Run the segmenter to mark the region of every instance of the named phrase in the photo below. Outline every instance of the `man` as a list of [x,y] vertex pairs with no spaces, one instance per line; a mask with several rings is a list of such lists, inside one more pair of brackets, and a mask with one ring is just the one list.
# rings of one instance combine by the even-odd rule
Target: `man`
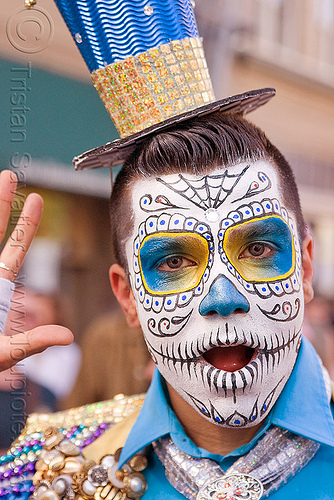
[[[302,337],[303,305],[312,298],[312,240],[306,229],[292,172],[284,158],[261,131],[239,116],[218,113],[197,119],[147,139],[130,157],[117,178],[111,199],[111,215],[117,260],[110,270],[111,284],[130,326],[142,327],[149,351],[158,368],[143,405],[140,398],[122,398],[90,409],[82,408],[50,417],[32,417],[19,442],[3,460],[5,471],[13,477],[11,484],[4,483],[4,493],[27,497],[32,490],[32,473],[36,499],[81,498],[193,498],[237,499],[263,497],[317,499],[334,498],[333,469],[334,424],[330,406],[329,379],[313,349]],[[12,464],[16,457],[23,467],[15,474]],[[142,477],[144,451],[149,459]],[[70,340],[66,332],[60,332],[63,344]]]

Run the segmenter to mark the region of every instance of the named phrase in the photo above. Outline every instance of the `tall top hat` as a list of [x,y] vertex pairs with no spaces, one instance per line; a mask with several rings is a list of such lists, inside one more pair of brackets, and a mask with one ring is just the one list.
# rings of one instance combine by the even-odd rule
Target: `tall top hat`
[[261,89],[215,101],[210,77],[190,0],[55,0],[64,19],[91,73],[93,82],[120,135],[119,139],[74,158],[75,167],[79,170],[114,166],[122,163],[141,141],[150,135],[196,117],[218,111],[246,114],[267,102],[275,93],[274,89]]

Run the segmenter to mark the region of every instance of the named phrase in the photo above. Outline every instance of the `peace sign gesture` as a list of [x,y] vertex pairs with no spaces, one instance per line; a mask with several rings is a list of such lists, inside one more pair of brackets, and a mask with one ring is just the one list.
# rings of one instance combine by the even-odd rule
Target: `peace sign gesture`
[[[17,276],[29,247],[37,231],[43,208],[43,200],[37,193],[28,194],[22,211],[15,228],[6,243],[0,255],[0,278],[11,281]],[[66,328],[56,325],[48,325],[39,327],[21,334],[9,337],[0,335],[0,371],[7,369],[26,357],[40,352],[53,345],[69,345],[73,339],[72,333]],[[3,240],[6,230],[15,193],[17,182],[15,173],[5,170],[0,173],[0,239]],[[5,294],[9,284],[8,281],[0,280],[0,298]],[[0,309],[5,309],[6,305],[0,303]]]

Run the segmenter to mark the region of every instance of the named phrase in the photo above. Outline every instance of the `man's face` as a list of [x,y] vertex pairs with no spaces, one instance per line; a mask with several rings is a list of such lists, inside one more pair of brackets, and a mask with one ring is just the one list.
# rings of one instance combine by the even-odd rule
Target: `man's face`
[[215,170],[206,175],[177,174],[137,181],[133,188],[132,203],[135,220],[133,233],[126,245],[131,285],[135,299],[138,314],[148,348],[160,372],[172,387],[194,408],[212,422],[225,427],[249,427],[257,424],[266,417],[283,388],[294,366],[300,343],[303,309],[301,274],[301,255],[294,214],[288,212],[278,188],[278,177],[274,167],[267,162],[259,161]]

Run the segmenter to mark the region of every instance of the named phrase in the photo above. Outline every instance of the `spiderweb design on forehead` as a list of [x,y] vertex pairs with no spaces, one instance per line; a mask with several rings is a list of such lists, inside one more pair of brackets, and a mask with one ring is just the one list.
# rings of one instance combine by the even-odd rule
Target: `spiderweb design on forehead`
[[161,178],[157,178],[157,181],[189,201],[198,207],[204,210],[211,208],[218,208],[227,198],[233,191],[235,187],[251,165],[247,165],[239,174],[229,174],[227,169],[220,174],[206,175],[199,179],[193,180],[188,179],[182,174],[178,174],[178,179],[174,182],[167,182]]

